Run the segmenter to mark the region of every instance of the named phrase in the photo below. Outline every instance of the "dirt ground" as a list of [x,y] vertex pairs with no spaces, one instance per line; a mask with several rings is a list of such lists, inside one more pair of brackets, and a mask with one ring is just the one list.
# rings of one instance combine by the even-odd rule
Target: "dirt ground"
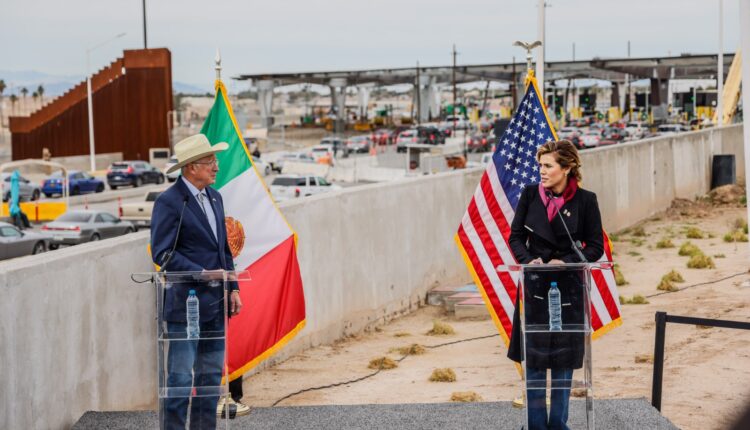
[[[648,304],[622,305],[623,325],[593,343],[594,370],[593,375],[595,398],[651,397],[652,364],[655,311],[665,311],[671,314],[743,321],[750,321],[750,284],[748,243],[726,243],[722,236],[733,230],[737,219],[746,220],[746,209],[737,205],[720,207],[707,203],[676,201],[670,210],[653,217],[636,228],[615,235],[615,259],[628,283],[620,287],[620,295],[629,298],[635,295],[647,296]],[[303,393],[285,400],[278,405],[362,404],[447,402],[456,391],[474,391],[486,401],[509,401],[521,394],[521,383],[515,367],[506,357],[506,348],[498,335],[488,338],[428,349],[424,354],[407,356],[395,369],[382,371],[376,376],[356,383]],[[662,405],[662,412],[681,429],[725,429],[750,398],[750,331],[668,324]],[[371,359],[386,355],[394,360],[403,356],[391,348],[416,344],[430,346],[457,340],[496,334],[496,329],[490,320],[458,320],[445,314],[442,308],[428,306],[369,333],[307,351],[245,380],[245,402],[253,406],[269,406],[282,397],[302,389],[326,385],[358,378],[374,371],[367,367]],[[685,266],[689,258],[677,255],[680,245],[689,240],[713,259],[716,269],[690,269]],[[673,284],[679,288],[743,273],[727,280],[648,298],[661,291],[655,289],[663,275],[674,269],[684,277],[684,282]],[[450,383],[428,381],[433,369],[446,367],[455,370],[457,381]],[[435,320],[446,321],[456,330],[454,335],[430,336],[426,334]],[[687,230],[693,226],[704,234],[705,239],[686,239]],[[674,248],[657,248],[656,242],[670,237]]]

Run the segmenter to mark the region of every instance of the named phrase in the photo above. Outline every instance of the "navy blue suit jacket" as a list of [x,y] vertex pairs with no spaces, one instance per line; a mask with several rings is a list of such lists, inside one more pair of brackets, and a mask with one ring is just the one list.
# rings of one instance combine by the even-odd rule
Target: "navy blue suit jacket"
[[[181,177],[175,183],[159,196],[154,205],[151,222],[151,252],[154,263],[162,267],[166,272],[196,272],[219,269],[234,271],[233,259],[227,240],[223,202],[220,193],[208,186],[205,190],[216,218],[217,238],[213,234],[206,215]],[[200,302],[200,313],[201,321],[209,321],[219,315],[223,307],[223,292],[221,288],[209,287],[206,282],[197,281],[193,283],[180,283],[169,288],[164,297],[164,320],[174,322],[186,322],[186,310],[185,303],[189,289],[195,289]],[[181,212],[182,222],[178,238],[176,237]],[[238,289],[236,282],[230,282],[229,289]],[[176,247],[170,259],[169,254],[176,241]]]

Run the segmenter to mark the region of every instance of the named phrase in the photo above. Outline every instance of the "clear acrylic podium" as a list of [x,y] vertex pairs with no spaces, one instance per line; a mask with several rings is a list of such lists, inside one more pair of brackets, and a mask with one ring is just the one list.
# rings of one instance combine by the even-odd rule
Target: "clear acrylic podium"
[[[158,413],[160,429],[167,430],[188,428],[211,429],[220,428],[229,429],[229,413],[217,418],[217,404],[220,399],[226,399],[229,395],[227,378],[226,329],[228,325],[229,291],[230,283],[250,280],[247,272],[216,271],[209,274],[202,272],[160,272],[133,274],[142,279],[150,279],[156,290],[156,318]],[[191,290],[195,291],[199,304],[199,334],[188,337],[186,318],[187,312],[186,302]]]
[[[612,268],[611,263],[578,263],[555,265],[546,264],[508,265],[497,266],[498,272],[509,272],[518,285],[518,315],[514,320],[514,324],[520,323],[521,344],[526,400],[526,429],[534,428],[532,421],[547,417],[551,419],[560,417],[561,406],[567,396],[569,407],[567,417],[563,417],[570,429],[595,429],[593,405],[591,338],[591,308],[590,295],[592,282],[591,271]],[[560,294],[561,324],[551,326],[549,291],[555,281]],[[581,397],[582,401],[569,401]],[[514,329],[514,335],[520,332]],[[567,419],[576,416],[575,420]]]

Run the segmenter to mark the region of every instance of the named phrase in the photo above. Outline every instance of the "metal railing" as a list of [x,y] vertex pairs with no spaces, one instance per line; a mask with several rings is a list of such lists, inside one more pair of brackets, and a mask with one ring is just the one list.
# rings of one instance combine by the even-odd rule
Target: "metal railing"
[[750,330],[750,322],[745,322],[725,320],[669,315],[665,312],[656,312],[655,316],[656,326],[655,336],[654,359],[652,386],[652,406],[661,412],[662,389],[663,377],[664,358],[666,323],[672,323],[736,329]]

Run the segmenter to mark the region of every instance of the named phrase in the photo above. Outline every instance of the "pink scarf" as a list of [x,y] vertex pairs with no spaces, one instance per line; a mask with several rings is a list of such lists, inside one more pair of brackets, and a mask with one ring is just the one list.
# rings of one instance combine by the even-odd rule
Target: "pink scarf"
[[541,183],[538,185],[539,194],[546,208],[549,222],[551,222],[554,217],[558,212],[558,208],[562,208],[564,204],[571,200],[577,191],[578,183],[576,178],[570,178],[561,196],[555,196],[552,193],[552,199],[549,198],[547,194],[550,190],[545,189]]

